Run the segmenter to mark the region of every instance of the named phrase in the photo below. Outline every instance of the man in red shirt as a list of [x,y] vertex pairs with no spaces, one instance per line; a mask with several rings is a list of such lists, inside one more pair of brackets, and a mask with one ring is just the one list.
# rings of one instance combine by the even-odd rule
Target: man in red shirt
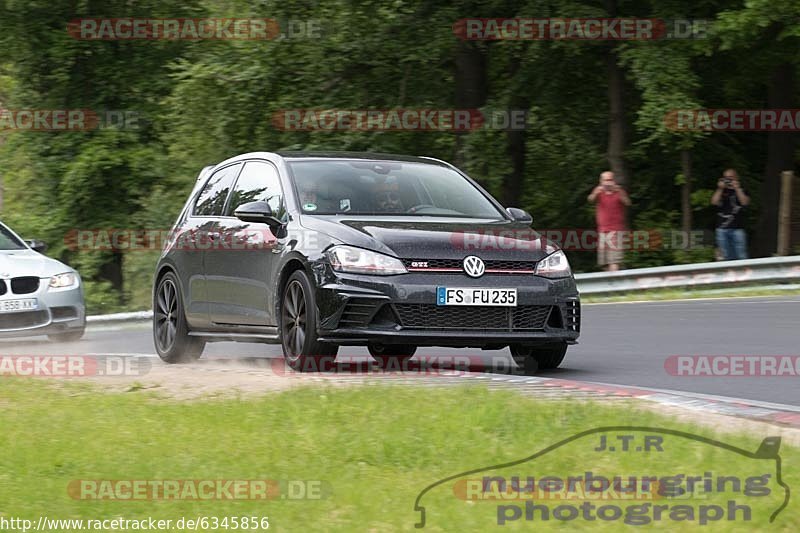
[[595,187],[587,199],[591,203],[597,203],[596,214],[598,237],[598,263],[607,271],[617,271],[622,263],[623,255],[620,232],[626,230],[625,217],[625,207],[631,205],[630,199],[625,191],[616,183],[613,172],[607,170],[600,175],[599,185]]

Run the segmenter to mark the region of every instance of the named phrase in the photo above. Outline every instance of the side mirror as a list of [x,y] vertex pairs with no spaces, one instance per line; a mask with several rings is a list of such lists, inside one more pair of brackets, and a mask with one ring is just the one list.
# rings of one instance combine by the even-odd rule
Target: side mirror
[[282,222],[275,217],[269,203],[262,201],[253,201],[241,205],[234,211],[234,216],[243,222],[260,223],[264,223],[271,227],[281,226]]
[[530,224],[533,222],[532,216],[527,212],[521,209],[517,208],[510,207],[506,209],[506,210],[513,220],[518,222]]
[[39,253],[44,253],[47,249],[47,244],[40,240],[31,239],[33,240],[26,240],[25,243],[33,250]]

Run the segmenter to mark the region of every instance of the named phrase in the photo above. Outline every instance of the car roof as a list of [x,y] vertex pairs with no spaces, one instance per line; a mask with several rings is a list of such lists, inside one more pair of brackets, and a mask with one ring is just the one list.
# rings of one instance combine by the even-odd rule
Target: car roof
[[211,166],[215,168],[231,162],[251,158],[264,158],[270,160],[281,158],[285,160],[310,159],[346,159],[350,160],[355,159],[421,163],[447,167],[452,165],[435,158],[424,156],[415,156],[369,152],[335,151],[286,151],[270,152],[258,151],[256,152],[244,153],[232,157]]
[[374,160],[404,162],[411,162],[449,166],[448,164],[437,159],[428,157],[369,152],[329,151],[281,151],[275,153],[286,159],[353,159]]

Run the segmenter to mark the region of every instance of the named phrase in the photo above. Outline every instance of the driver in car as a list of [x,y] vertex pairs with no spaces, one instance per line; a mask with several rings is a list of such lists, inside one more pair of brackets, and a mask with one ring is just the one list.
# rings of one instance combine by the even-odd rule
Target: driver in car
[[396,178],[390,177],[385,181],[377,185],[374,191],[374,195],[375,203],[379,211],[390,213],[400,213],[405,211],[404,207],[400,199],[399,188]]

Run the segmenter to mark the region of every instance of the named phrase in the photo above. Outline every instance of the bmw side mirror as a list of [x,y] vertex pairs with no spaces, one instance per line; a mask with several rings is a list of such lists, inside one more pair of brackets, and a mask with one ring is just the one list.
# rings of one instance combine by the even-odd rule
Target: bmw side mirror
[[518,208],[510,207],[506,209],[506,210],[513,220],[518,222],[532,224],[533,220],[532,216],[527,212]]
[[281,226],[282,222],[276,218],[269,204],[263,201],[253,201],[241,205],[234,211],[234,216],[243,222],[258,223],[262,223],[267,224],[271,228]]
[[47,249],[47,244],[40,240],[33,239],[31,240],[25,240],[26,244],[33,250],[39,253],[44,253]]

